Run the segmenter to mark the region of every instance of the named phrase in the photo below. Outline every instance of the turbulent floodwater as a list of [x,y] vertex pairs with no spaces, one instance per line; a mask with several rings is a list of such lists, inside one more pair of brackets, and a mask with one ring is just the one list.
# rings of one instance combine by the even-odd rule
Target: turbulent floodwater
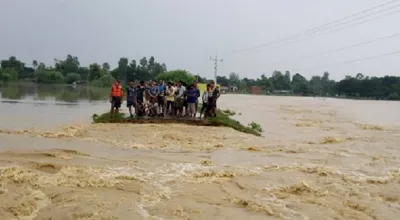
[[42,105],[1,103],[0,148],[0,219],[166,219],[238,219],[301,219],[320,220],[324,219],[395,220],[400,217],[400,119],[398,102],[355,101],[336,99],[223,95],[219,105],[241,113],[235,117],[245,124],[256,120],[265,130],[263,138],[241,133],[228,128],[209,128],[180,125],[145,125],[89,124],[88,117],[95,112],[101,113],[109,108],[106,103],[81,103],[73,106],[55,105]]

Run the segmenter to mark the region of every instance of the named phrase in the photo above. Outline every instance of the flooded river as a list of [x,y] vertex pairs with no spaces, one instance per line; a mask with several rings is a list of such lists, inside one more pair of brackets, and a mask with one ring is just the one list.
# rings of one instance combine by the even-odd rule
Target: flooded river
[[0,88],[0,219],[42,220],[85,219],[186,219],[218,219],[225,220],[261,219],[340,220],[344,219],[371,220],[399,220],[400,211],[400,102],[362,101],[316,98],[253,96],[245,95],[223,95],[218,103],[220,107],[233,110],[238,113],[235,118],[245,124],[255,121],[264,128],[263,137],[257,137],[226,128],[210,128],[176,125],[90,124],[92,113],[102,113],[108,110],[107,96],[108,89],[102,90],[91,88],[24,85]]

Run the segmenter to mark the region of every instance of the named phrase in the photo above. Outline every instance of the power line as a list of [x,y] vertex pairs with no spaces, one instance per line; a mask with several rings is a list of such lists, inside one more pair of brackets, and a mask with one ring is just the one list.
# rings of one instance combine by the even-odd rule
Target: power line
[[[400,36],[400,33],[396,33],[396,34],[391,35],[375,39],[367,41],[360,43],[347,46],[331,50],[322,52],[316,53],[310,55],[298,57],[291,58],[296,60],[309,58],[317,56],[323,55],[340,51],[360,46],[365,45],[379,41],[388,39]],[[276,63],[275,61],[274,63]]]
[[327,29],[334,28],[335,26],[339,26],[343,24],[347,24],[352,22],[353,21],[359,20],[363,18],[364,18],[377,14],[390,10],[396,8],[400,7],[400,4],[396,4],[398,5],[395,5],[391,7],[374,12],[370,14],[369,14],[359,17],[353,19],[348,21],[342,22],[333,26],[327,27],[323,29]]
[[306,30],[305,32],[319,29],[330,25],[336,23],[350,18],[364,13],[381,7],[384,6],[388,5],[397,1],[399,0],[392,0],[385,3],[369,8],[356,13],[331,22],[321,25],[311,29]]
[[326,32],[320,33],[316,35],[306,38],[300,39],[290,42],[286,43],[288,44],[283,44],[276,47],[275,47],[276,49],[284,47],[298,42],[310,39],[324,35],[335,32],[343,30],[354,26],[366,23],[370,21],[386,17],[390,16],[394,14],[400,13],[400,9],[399,11],[395,11],[390,13],[385,14],[381,16],[375,17],[371,19],[356,23],[350,24],[352,25],[345,26],[341,28],[336,29]]
[[[347,19],[364,13],[381,7],[392,3],[397,1],[399,0],[392,0],[390,1],[373,7],[354,14],[345,17],[325,24],[318,26],[314,28],[308,29],[300,33],[295,34],[288,37],[282,38],[272,41],[268,43],[253,47],[237,51],[234,52],[238,53],[245,52],[251,50],[257,49],[263,47],[269,46],[275,44],[285,41],[290,40],[299,36],[306,35],[310,33],[311,32],[328,27],[331,25],[336,23]],[[394,6],[398,8],[399,5]],[[382,11],[389,10],[387,9],[386,9]],[[372,13],[368,16],[373,15]],[[393,8],[388,8],[390,9],[394,8],[392,7]],[[379,13],[382,12],[381,10]]]
[[[368,60],[383,57],[400,54],[400,51],[394,51],[396,52],[392,52],[384,54],[372,56],[362,58],[353,60],[352,60],[337,62],[330,65],[335,65],[346,64],[358,62],[366,60]],[[312,69],[317,67],[321,65],[316,65],[318,66],[315,66],[307,68],[301,68],[304,69]],[[297,69],[294,71],[298,71],[301,69]]]
[[345,64],[357,62],[371,59],[382,57],[393,55],[400,54],[400,51],[395,51],[397,52],[393,52],[379,55],[367,57],[359,59],[347,61],[343,61],[338,64],[343,64],[341,63]]

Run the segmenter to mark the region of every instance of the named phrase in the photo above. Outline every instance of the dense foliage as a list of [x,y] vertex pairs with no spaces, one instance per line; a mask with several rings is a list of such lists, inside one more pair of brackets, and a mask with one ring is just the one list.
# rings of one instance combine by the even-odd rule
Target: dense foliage
[[250,79],[246,78],[240,79],[238,74],[235,73],[231,73],[228,78],[224,76],[218,76],[217,79],[218,83],[224,86],[233,86],[237,88],[239,92],[247,92],[250,86],[259,86],[265,89],[265,93],[282,93],[282,91],[287,92],[283,94],[309,96],[337,96],[354,98],[388,100],[400,100],[400,77],[395,76],[373,77],[364,76],[363,74],[359,73],[354,77],[348,76],[337,82],[329,78],[329,73],[325,72],[322,76],[314,76],[309,80],[308,80],[298,72],[291,77],[290,72],[286,70],[285,74],[279,71],[274,71],[271,77],[267,77],[264,75],[257,79]]
[[171,71],[164,73],[159,74],[156,78],[158,80],[163,80],[167,82],[172,81],[170,82],[175,82],[182,81],[186,83],[186,84],[190,84],[194,82],[196,80],[195,76],[194,76],[187,71],[185,70],[173,70],[175,71]]
[[125,82],[134,79],[139,79],[147,81],[155,78],[160,74],[166,72],[166,64],[161,64],[156,62],[154,57],[152,57],[148,60],[144,56],[137,65],[136,59],[129,62],[128,58],[120,58],[118,65],[115,69],[111,70],[110,65],[106,62],[102,64],[94,63],[86,67],[81,66],[77,56],[67,55],[66,60],[54,60],[54,66],[46,66],[44,63],[33,60],[31,67],[27,67],[27,65],[13,56],[6,60],[1,60],[0,77],[1,82],[15,81],[19,80],[28,81],[33,81],[38,83],[53,84],[61,84],[65,83],[69,84],[76,83],[90,83],[99,86],[109,86],[114,79],[119,79]]
[[[109,86],[114,79],[119,79],[125,82],[134,79],[148,81],[152,79],[162,79],[166,81],[177,81],[181,80],[187,83],[191,83],[195,78],[200,82],[206,82],[207,80],[199,76],[195,76],[184,70],[176,70],[167,72],[167,68],[165,64],[156,62],[154,57],[140,59],[138,64],[135,59],[129,62],[128,58],[120,58],[118,65],[115,69],[110,70],[110,65],[106,62],[102,64],[94,63],[86,67],[81,66],[77,57],[68,54],[65,60],[54,60],[54,66],[46,66],[44,63],[34,60],[30,68],[13,56],[6,60],[1,60],[0,73],[0,82],[19,81],[33,81],[39,83],[54,84],[89,83],[96,86]],[[322,76],[314,76],[309,80],[297,72],[292,77],[289,71],[283,73],[275,70],[270,78],[264,75],[256,79],[242,78],[236,73],[231,73],[229,77],[221,76],[216,77],[218,84],[228,87],[235,87],[238,92],[247,93],[250,86],[258,86],[264,88],[266,94],[283,92],[290,95],[317,96],[341,96],[355,98],[393,100],[400,100],[400,77],[391,76],[377,77],[369,77],[359,73],[355,77],[347,76],[343,79],[337,82],[329,78],[329,73],[325,72]]]

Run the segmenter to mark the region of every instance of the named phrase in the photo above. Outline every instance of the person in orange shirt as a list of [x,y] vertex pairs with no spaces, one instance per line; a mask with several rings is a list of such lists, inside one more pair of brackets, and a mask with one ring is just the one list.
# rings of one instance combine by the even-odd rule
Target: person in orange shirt
[[110,97],[111,109],[110,113],[111,117],[115,117],[116,113],[117,115],[119,111],[120,106],[121,107],[123,96],[123,90],[119,80],[116,80],[113,84],[111,90]]

